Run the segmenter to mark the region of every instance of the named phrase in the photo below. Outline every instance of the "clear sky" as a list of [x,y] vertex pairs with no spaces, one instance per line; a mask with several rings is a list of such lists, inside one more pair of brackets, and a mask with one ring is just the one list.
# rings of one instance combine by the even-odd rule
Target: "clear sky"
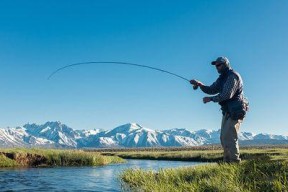
[[195,78],[210,86],[218,76],[216,69],[209,63],[217,57],[223,55],[228,57],[233,68],[243,76],[245,93],[250,102],[250,111],[240,130],[257,133],[288,134],[288,103],[288,67],[287,63],[288,51],[288,0],[240,0],[236,1],[216,0],[169,0],[84,0],[53,0],[49,1],[39,0],[1,0],[0,7],[0,127],[13,127],[31,123],[43,124],[47,121],[60,121],[75,129],[91,129],[95,128],[110,129],[129,122],[135,122],[152,129],[186,128],[190,130],[209,129],[220,129],[221,113],[216,103],[202,104],[202,98],[206,95],[198,90],[194,92],[189,83],[180,79],[160,72],[147,69],[128,66],[102,65],[91,65],[74,67],[61,71],[51,79],[46,80],[50,73],[62,66],[74,63],[88,61],[118,61],[136,63],[161,68],[191,79]]

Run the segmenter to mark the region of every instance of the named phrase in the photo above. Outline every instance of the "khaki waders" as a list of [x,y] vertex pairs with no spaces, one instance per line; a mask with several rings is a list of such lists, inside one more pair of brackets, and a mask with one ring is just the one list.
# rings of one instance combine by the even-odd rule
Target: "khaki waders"
[[226,162],[240,162],[241,160],[239,156],[240,156],[238,141],[238,134],[240,127],[241,122],[242,124],[242,120],[234,120],[230,118],[229,114],[225,113],[222,118],[221,132],[220,136],[221,144],[224,150],[224,156],[223,161]]

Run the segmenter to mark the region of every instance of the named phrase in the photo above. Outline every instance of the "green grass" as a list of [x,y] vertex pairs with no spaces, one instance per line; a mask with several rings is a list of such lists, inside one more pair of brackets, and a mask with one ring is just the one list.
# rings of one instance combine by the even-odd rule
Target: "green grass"
[[116,155],[123,158],[130,159],[141,159],[160,160],[170,160],[191,161],[199,161],[204,162],[202,161],[213,162],[218,161],[223,158],[222,157],[222,151],[218,150],[215,150],[211,151],[141,151],[125,152],[101,153],[103,154]]
[[287,162],[264,160],[258,160],[257,161],[253,160],[249,160],[241,163],[242,164],[218,164],[214,163],[212,164],[193,167],[189,167],[173,169],[163,169],[158,172],[130,169],[125,170],[120,177],[123,182],[123,186],[127,189],[131,189],[137,191],[151,191],[155,192],[159,191],[184,192],[189,191],[198,192],[202,191],[209,192],[224,192],[228,191],[234,192],[263,191],[288,191],[287,174],[288,176],[288,166]]
[[202,191],[209,192],[224,192],[228,191],[234,192],[261,191],[288,191],[287,177],[288,173],[288,148],[285,146],[281,148],[273,147],[250,147],[241,149],[241,157],[244,161],[240,164],[227,164],[221,162],[223,154],[222,150],[218,149],[193,150],[184,148],[184,150],[178,149],[178,151],[157,150],[149,151],[132,151],[104,152],[102,153],[118,155],[121,157],[127,158],[165,160],[177,160],[211,162],[218,162],[206,165],[186,168],[168,169],[163,169],[158,172],[152,171],[146,171],[139,169],[128,169],[123,172],[120,177],[124,188],[131,189],[137,191],[151,191],[155,192],[159,191],[184,192],[189,191],[198,192]]
[[[221,162],[223,155],[223,150],[220,149],[200,150],[198,148],[195,150],[188,150],[184,147],[182,151],[180,147],[177,151],[158,150],[154,149],[153,151],[141,151],[143,150],[135,151],[126,150],[111,152],[101,152],[102,154],[111,155],[115,155],[123,158],[130,159],[139,159],[162,160],[172,160],[189,161],[212,162]],[[271,159],[277,160],[281,160],[288,161],[288,148],[267,148],[246,148],[240,150],[241,154],[241,158],[244,160],[254,159],[259,157],[263,157],[265,156]]]
[[5,155],[1,154],[0,155],[0,167],[14,167],[18,166],[18,163],[15,161],[6,157]]
[[224,192],[229,191],[233,192],[260,191],[288,191],[287,177],[288,171],[288,147],[281,148],[259,147],[256,148],[249,148],[241,149],[241,157],[244,161],[240,164],[229,164],[221,163],[223,153],[220,148],[206,149],[202,150],[198,148],[195,150],[184,148],[170,151],[166,149],[162,150],[153,149],[153,150],[138,151],[137,149],[116,151],[112,152],[98,152],[78,150],[35,149],[0,149],[0,167],[39,166],[90,166],[105,165],[111,163],[119,163],[124,161],[121,157],[128,158],[166,160],[203,161],[212,162],[219,162],[193,167],[189,167],[173,169],[163,169],[158,172],[129,169],[124,171],[120,176],[123,183],[123,186],[134,191],[186,191]]
[[13,149],[0,149],[0,167],[18,167],[31,166],[35,167],[44,166],[93,166],[104,165],[112,163],[121,163],[125,161],[117,156],[104,156],[97,152],[87,152],[80,150],[67,150],[45,149],[21,149],[15,148]]

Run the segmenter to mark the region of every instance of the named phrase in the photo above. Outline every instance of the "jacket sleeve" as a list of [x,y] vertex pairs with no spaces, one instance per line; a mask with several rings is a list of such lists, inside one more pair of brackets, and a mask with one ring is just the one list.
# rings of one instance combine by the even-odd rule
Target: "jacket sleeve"
[[210,95],[214,95],[220,92],[220,82],[219,77],[212,85],[208,86],[202,86],[200,87],[203,92]]
[[236,75],[230,75],[225,83],[223,87],[223,90],[217,95],[212,98],[213,101],[216,102],[221,102],[229,99],[233,97],[237,90],[239,82]]

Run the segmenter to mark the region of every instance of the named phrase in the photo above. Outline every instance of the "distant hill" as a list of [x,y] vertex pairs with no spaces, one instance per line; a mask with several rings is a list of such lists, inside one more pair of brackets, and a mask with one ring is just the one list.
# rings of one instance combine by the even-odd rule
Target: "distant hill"
[[[10,128],[0,128],[0,147],[42,147],[65,148],[113,148],[117,147],[121,148],[126,147],[169,147],[192,146],[198,146],[210,144],[219,144],[220,130],[209,130],[203,129],[196,131],[190,131],[184,128],[178,128],[158,131],[147,128],[135,123],[128,123],[107,131],[98,129],[90,130],[74,130],[68,126],[58,121],[53,122],[47,122],[43,125],[31,124],[27,124],[22,127]],[[265,133],[255,134],[248,132],[241,132],[239,135],[240,145],[287,144],[288,144],[288,137],[281,135],[263,134]]]

